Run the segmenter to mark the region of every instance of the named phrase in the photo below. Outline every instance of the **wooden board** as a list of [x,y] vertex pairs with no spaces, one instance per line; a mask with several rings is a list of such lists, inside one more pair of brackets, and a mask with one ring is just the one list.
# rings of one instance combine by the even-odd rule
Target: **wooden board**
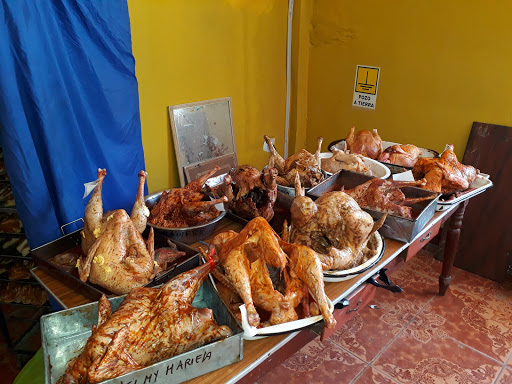
[[512,264],[512,238],[509,227],[512,216],[512,204],[510,200],[510,193],[512,186],[511,172],[512,168],[512,127],[474,122],[462,162],[474,166],[482,172],[489,174],[494,186],[484,193],[472,199],[465,212],[464,223],[461,234],[458,253],[454,265],[458,267],[493,280],[502,281],[506,276],[508,267]]

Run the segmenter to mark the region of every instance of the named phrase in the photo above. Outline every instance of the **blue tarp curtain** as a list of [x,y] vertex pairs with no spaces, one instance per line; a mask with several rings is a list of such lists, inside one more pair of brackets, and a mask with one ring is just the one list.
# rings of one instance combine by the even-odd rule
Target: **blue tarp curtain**
[[137,190],[139,171],[145,167],[141,136],[137,80],[135,76],[135,63],[132,53],[129,15],[126,0],[37,0],[0,0],[0,141],[19,216],[24,225],[29,245],[33,248],[62,236],[60,226],[82,217],[89,198],[83,199],[84,183],[97,179],[97,168],[107,168],[107,174],[103,187],[104,210],[123,208],[130,212]]

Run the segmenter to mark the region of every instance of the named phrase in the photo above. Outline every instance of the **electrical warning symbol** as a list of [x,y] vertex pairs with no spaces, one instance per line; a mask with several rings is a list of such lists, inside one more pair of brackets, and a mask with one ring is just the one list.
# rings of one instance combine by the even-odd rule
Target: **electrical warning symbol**
[[367,94],[376,95],[377,91],[378,80],[379,74],[379,68],[362,66],[358,66],[357,68],[355,92],[358,92]]

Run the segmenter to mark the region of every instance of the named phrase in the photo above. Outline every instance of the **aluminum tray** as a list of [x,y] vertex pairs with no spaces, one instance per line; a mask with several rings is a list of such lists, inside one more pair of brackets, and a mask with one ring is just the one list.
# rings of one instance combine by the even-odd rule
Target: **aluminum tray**
[[[220,299],[208,280],[204,281],[192,304],[198,308],[206,307],[211,308],[219,325],[228,325],[234,334],[226,339],[212,343],[133,372],[102,382],[104,384],[152,383],[162,384],[179,383],[199,376],[236,362],[243,358],[243,345],[242,330],[238,324]],[[40,320],[45,369],[45,384],[55,384],[65,371],[70,360],[80,353],[91,333],[91,326],[97,324],[99,303],[95,302],[44,316]],[[124,296],[110,299],[113,311],[117,308],[125,297]]]
[[[385,237],[405,242],[409,242],[414,239],[433,216],[436,208],[439,195],[434,198],[412,205],[414,219],[409,219],[389,214],[386,219],[384,224],[378,231]],[[315,199],[328,192],[341,190],[343,185],[346,190],[351,189],[373,178],[373,177],[349,171],[343,170],[311,189],[308,193],[309,196]],[[412,198],[428,196],[435,192],[413,187],[404,187],[402,190],[406,197]],[[367,212],[377,221],[384,214],[378,211],[366,208],[361,208]]]
[[[31,250],[30,253],[37,266],[43,268],[68,286],[79,292],[91,300],[99,300],[102,294],[109,296],[114,296],[114,294],[102,287],[88,282],[84,282],[79,279],[77,269],[73,270],[73,273],[68,272],[53,264],[48,260],[57,255],[66,252],[71,252],[79,255],[83,255],[81,248],[81,230],[77,230],[40,247]],[[186,255],[180,258],[170,266],[168,270],[158,275],[145,286],[149,287],[161,284],[167,281],[171,278],[198,265],[199,255],[196,250],[184,244],[177,243],[177,249],[186,252]],[[168,247],[167,238],[155,232],[155,248]]]
[[447,200],[443,200],[443,196],[441,196],[437,204],[436,211],[443,211],[448,209],[452,206],[456,204],[460,203],[473,197],[483,192],[487,189],[493,186],[493,182],[489,179],[489,175],[485,174],[479,174],[476,178],[470,185],[468,190],[453,195],[454,198]]

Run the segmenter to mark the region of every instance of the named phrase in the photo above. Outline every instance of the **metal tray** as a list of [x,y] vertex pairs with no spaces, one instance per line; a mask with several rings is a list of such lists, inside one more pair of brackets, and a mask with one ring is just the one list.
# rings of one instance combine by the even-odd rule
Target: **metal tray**
[[[401,165],[383,162],[378,162],[383,164],[389,168],[392,174],[399,173],[412,169],[412,167],[405,167]],[[440,154],[435,150],[418,147],[421,151],[420,157],[439,157]],[[332,147],[338,149],[345,150],[345,139],[334,141],[327,146],[330,151]],[[387,141],[382,141],[382,149],[384,150],[389,147],[393,145],[401,145],[398,143]]]
[[[81,248],[81,230],[77,230],[51,242],[30,251],[32,257],[36,264],[73,289],[79,292],[91,300],[99,300],[102,294],[109,296],[116,296],[111,292],[103,287],[88,282],[84,282],[79,279],[77,270],[75,268],[72,273],[66,271],[58,266],[51,263],[49,259],[59,254],[66,252],[71,252],[79,255],[83,255]],[[167,281],[178,274],[188,270],[197,265],[199,258],[198,251],[184,244],[176,243],[178,250],[186,252],[186,255],[180,258],[166,271],[158,275],[145,286],[150,287],[161,284]],[[167,238],[155,232],[155,248],[168,247]]]
[[[394,215],[388,214],[384,224],[378,231],[385,237],[405,242],[409,242],[414,239],[433,216],[436,208],[439,195],[434,198],[412,205],[414,219],[409,219]],[[373,177],[349,171],[343,170],[311,189],[307,195],[315,199],[328,192],[341,190],[343,185],[346,190],[351,189],[373,178]],[[429,196],[434,192],[414,187],[404,187],[402,190],[406,197],[412,198]],[[383,214],[382,212],[366,208],[361,208],[372,216],[377,221]]]
[[[199,376],[236,362],[243,358],[243,345],[242,330],[221,300],[209,281],[205,279],[192,304],[197,308],[207,307],[212,309],[216,320],[219,325],[227,325],[232,331],[233,335],[227,338],[195,349],[139,370],[102,382],[103,384],[154,383],[160,384],[179,383]],[[98,314],[98,303],[96,302],[40,317],[41,332],[45,369],[45,384],[54,384],[61,377],[68,365],[69,361],[80,353],[91,333],[91,327],[97,324]],[[125,296],[110,299],[113,310],[117,309]]]
[[[177,241],[186,244],[191,244],[203,240],[213,234],[216,226],[226,214],[225,209],[223,209],[218,217],[207,223],[191,227],[175,228],[169,228],[155,225],[148,222],[147,225],[154,228],[156,230],[173,241]],[[145,203],[149,210],[151,211],[153,207],[159,200],[163,191],[161,191],[145,197]],[[203,200],[208,198],[206,194]]]
[[456,204],[460,203],[473,197],[483,192],[487,189],[493,186],[493,182],[489,179],[489,175],[485,174],[479,174],[476,178],[470,185],[469,189],[465,191],[453,194],[454,198],[447,200],[443,200],[444,195],[441,196],[437,204],[436,211],[443,211],[448,209],[452,206]]

